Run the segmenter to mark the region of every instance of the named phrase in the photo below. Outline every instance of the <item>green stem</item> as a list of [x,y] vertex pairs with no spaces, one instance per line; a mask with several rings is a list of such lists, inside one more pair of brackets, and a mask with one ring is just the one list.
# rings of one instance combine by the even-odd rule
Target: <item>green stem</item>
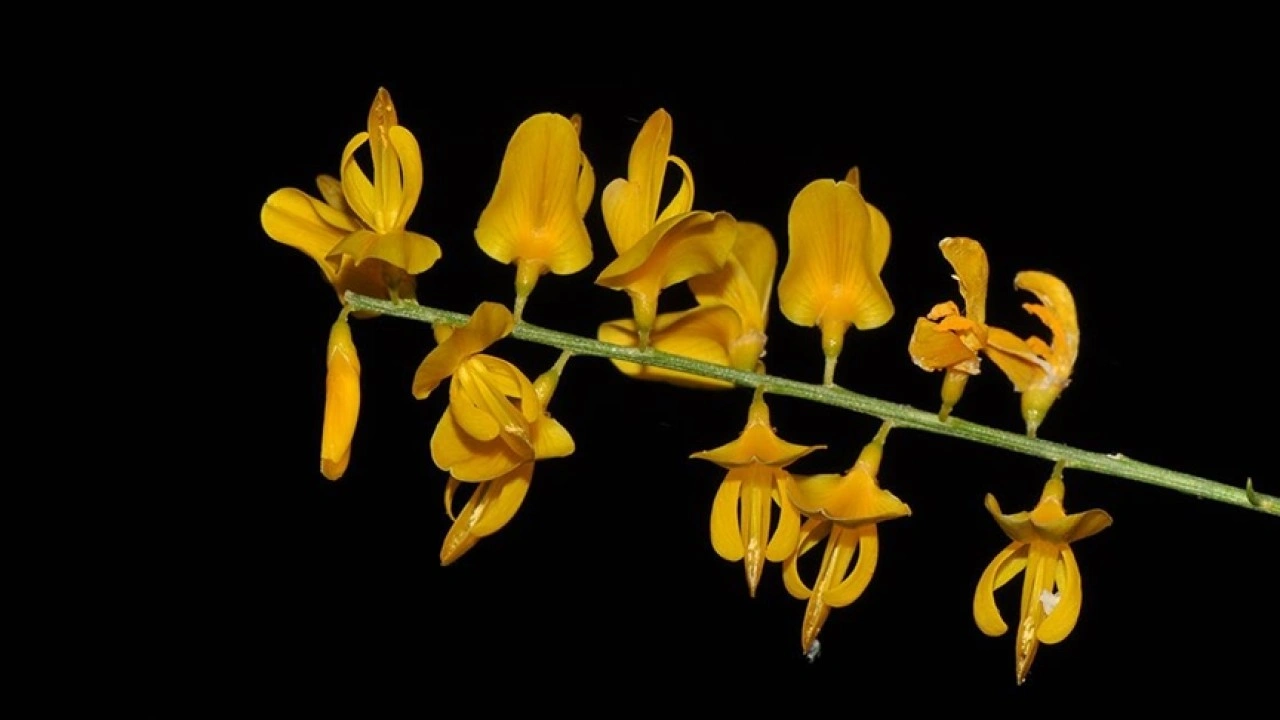
[[[1136,461],[1119,454],[1107,455],[970,422],[954,417],[942,422],[936,414],[860,394],[838,387],[826,387],[763,374],[747,372],[649,349],[641,350],[602,342],[521,322],[512,333],[516,338],[569,351],[576,355],[605,357],[713,378],[752,388],[765,387],[769,393],[794,397],[877,417],[899,428],[910,428],[993,446],[1027,455],[1065,463],[1067,467],[1138,481],[1178,491],[1198,497],[1280,516],[1280,498],[1254,492],[1250,495],[1242,488]],[[431,323],[463,325],[470,319],[468,315],[414,304],[384,301],[348,292],[345,299],[352,309],[374,311],[385,315]]]

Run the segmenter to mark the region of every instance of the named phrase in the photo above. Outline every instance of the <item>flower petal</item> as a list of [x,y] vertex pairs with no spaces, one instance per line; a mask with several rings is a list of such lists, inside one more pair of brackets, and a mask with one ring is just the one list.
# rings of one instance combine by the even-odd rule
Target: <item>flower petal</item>
[[768,306],[776,264],[776,248],[773,239],[766,229],[755,223],[738,222],[738,234],[730,257],[721,269],[711,273],[690,278],[689,285],[700,305],[727,304],[738,312],[746,328],[762,332],[767,324]]
[[874,478],[860,462],[845,475],[826,474],[803,477],[796,477],[796,482],[791,484],[791,499],[800,511],[810,515],[819,515],[847,528],[889,520],[910,515],[911,509],[893,494],[878,487]]
[[500,436],[521,454],[532,447],[530,424],[521,410],[513,405],[510,399],[488,382],[485,375],[478,371],[474,359],[460,367],[451,383],[449,408],[463,431],[480,440],[489,440]]
[[1040,538],[1032,524],[1031,513],[1025,511],[1012,514],[1003,514],[997,500],[992,494],[988,493],[984,499],[984,505],[991,516],[1010,539],[1022,543],[1029,543]]
[[933,371],[954,368],[972,367],[976,372],[978,356],[956,335],[943,329],[936,323],[924,318],[917,318],[916,324],[909,342],[908,351],[914,363],[923,369]]
[[434,240],[424,235],[404,230],[398,230],[382,234],[367,230],[361,230],[347,235],[329,251],[329,259],[339,258],[343,255],[349,255],[359,264],[371,259],[379,259],[414,276],[431,268],[441,256],[441,249]]
[[1037,639],[1046,644],[1056,644],[1065,639],[1075,626],[1078,620],[1082,604],[1081,574],[1073,552],[1068,546],[1063,546],[1055,571],[1055,581],[1059,600],[1057,604],[1040,625],[1037,631]]
[[375,192],[374,186],[360,167],[355,157],[355,152],[370,139],[369,132],[361,132],[354,136],[343,150],[340,173],[344,195],[351,210],[370,228],[378,229],[377,216],[376,212],[380,207]]
[[512,519],[524,501],[530,484],[535,464],[526,462],[507,475],[485,484],[488,488],[480,519],[471,529],[471,533],[478,537],[485,537],[498,531]]
[[731,473],[722,481],[713,501],[710,524],[712,546],[716,553],[726,560],[733,562],[741,560],[744,556],[744,550],[738,516],[738,509],[742,483],[740,478]]
[[798,571],[798,559],[813,548],[823,540],[827,538],[832,528],[832,523],[819,517],[815,517],[807,519],[800,530],[796,550],[784,561],[783,570],[784,586],[791,595],[797,599],[806,600],[811,597],[813,591],[800,579]]
[[736,220],[727,213],[712,213],[697,211],[671,218],[657,225],[638,242],[606,267],[596,280],[597,284],[617,289],[627,288],[650,278],[660,290],[695,276],[716,271],[726,262],[736,238]]
[[573,438],[564,426],[556,420],[544,414],[532,426],[532,441],[534,454],[537,459],[544,459],[564,457],[571,455],[576,448]]
[[274,240],[299,250],[313,259],[321,268],[328,280],[333,282],[338,264],[328,259],[329,250],[357,227],[346,216],[297,189],[288,188],[277,191],[268,197],[260,212],[260,220],[266,234]]
[[940,248],[943,255],[953,268],[966,308],[965,315],[976,324],[985,325],[985,307],[989,278],[989,268],[986,254],[981,245],[976,241],[966,237],[947,237],[940,242]]
[[628,179],[615,179],[605,189],[602,199],[603,214],[608,232],[618,253],[623,254],[642,238],[656,223],[662,187],[673,133],[671,116],[663,109],[658,109],[647,120],[637,135],[629,156]]
[[766,552],[769,540],[772,510],[771,492],[773,488],[772,469],[762,465],[752,465],[736,471],[743,474],[741,497],[740,519],[744,550],[745,568],[750,595],[754,597],[766,558]]
[[[668,204],[658,215],[656,219],[659,223],[669,218],[686,213],[692,210],[694,195],[694,184],[691,170],[684,160],[674,155],[669,155],[668,160],[679,168],[682,174],[681,183],[676,193]],[[665,176],[665,165],[662,172]]]
[[567,118],[553,113],[543,113],[529,118],[518,127],[508,144],[495,190],[475,229],[475,237],[482,251],[499,262],[510,263],[518,259],[539,261],[556,274],[567,274],[579,271],[591,263],[592,250],[579,199],[579,180],[583,157],[575,129]]
[[453,413],[447,410],[442,415],[430,440],[430,448],[432,459],[436,466],[458,480],[468,482],[485,482],[509,473],[522,463],[533,460],[535,454],[532,448],[521,454],[500,438],[494,438],[488,441],[478,440],[462,430]]
[[876,525],[872,524],[857,529],[858,547],[856,562],[851,573],[831,589],[824,597],[827,604],[834,608],[845,607],[854,602],[865,590],[871,580],[878,561],[878,533]]
[[818,179],[802,189],[793,202],[789,215],[790,256],[779,281],[778,292],[783,314],[793,323],[804,326],[832,323],[852,324],[863,331],[884,325],[893,315],[893,305],[878,274],[888,247],[887,227],[873,231],[871,212],[858,190],[852,184]]
[[330,480],[337,480],[345,473],[350,457],[351,447],[357,423],[361,398],[360,389],[360,364],[345,315],[332,325],[328,348],[328,368],[326,382],[326,394],[321,445],[321,473]]
[[419,399],[424,399],[446,378],[453,374],[463,361],[487,348],[499,339],[507,336],[514,329],[514,318],[504,305],[485,301],[479,305],[465,326],[453,331],[430,352],[417,369],[413,382],[413,395]]
[[1041,525],[1040,529],[1047,538],[1060,539],[1062,543],[1071,543],[1101,532],[1112,524],[1112,517],[1106,512],[1099,509],[1092,509],[1084,512],[1072,514],[1058,520]]
[[798,548],[800,528],[800,517],[798,512],[787,496],[785,490],[780,490],[777,486],[781,476],[786,474],[781,471],[774,471],[775,486],[771,494],[772,498],[779,506],[779,515],[777,528],[769,542],[766,553],[767,560],[774,562],[783,562]]
[[1000,368],[1013,384],[1017,392],[1022,392],[1043,382],[1051,370],[1047,362],[1035,354],[1027,344],[1015,335],[997,327],[989,327],[987,343],[985,350],[989,358]]
[[998,636],[1004,634],[1008,628],[1001,616],[994,598],[994,591],[1005,584],[1026,567],[1028,548],[1026,544],[1014,542],[999,552],[986,568],[978,583],[973,602],[973,612],[975,621],[979,629],[988,636]]
[[1057,321],[1049,326],[1055,330],[1052,344],[1056,357],[1054,365],[1063,367],[1069,373],[1077,358],[1079,346],[1079,329],[1076,308],[1073,297],[1065,283],[1051,274],[1035,271],[1022,271],[1015,276],[1014,287],[1034,293]]
[[396,191],[388,196],[389,200],[393,198],[397,201],[394,209],[388,208],[390,217],[391,229],[403,230],[418,201],[423,184],[423,166],[418,142],[409,129],[396,125],[388,128],[388,137],[395,151],[395,155],[399,165],[399,178],[393,172],[390,177]]
[[[659,315],[655,320],[650,336],[650,346],[659,351],[729,367],[729,346],[740,330],[741,324],[737,312],[726,306],[715,306]],[[644,380],[668,382],[675,385],[706,389],[726,389],[732,387],[732,383],[652,366],[616,360],[612,364],[629,377]],[[621,319],[602,324],[598,329],[597,338],[601,341],[625,347],[639,347],[639,337],[635,320]]]

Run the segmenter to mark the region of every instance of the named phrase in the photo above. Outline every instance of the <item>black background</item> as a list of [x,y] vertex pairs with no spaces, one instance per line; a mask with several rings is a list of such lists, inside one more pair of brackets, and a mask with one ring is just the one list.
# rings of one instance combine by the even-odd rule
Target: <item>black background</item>
[[[890,435],[880,478],[915,514],[883,525],[880,564],[865,596],[829,617],[818,662],[806,663],[798,645],[804,603],[788,597],[771,563],[755,599],[748,598],[741,565],[722,561],[710,548],[707,517],[722,470],[687,456],[735,438],[744,421],[749,391],[701,392],[627,380],[603,360],[573,359],[550,409],[578,441],[573,457],[539,463],[528,498],[513,522],[446,569],[439,566],[445,476],[430,461],[428,441],[446,398],[415,401],[408,390],[413,370],[433,345],[429,326],[388,318],[353,323],[363,369],[363,401],[350,470],[335,484],[317,472],[327,332],[340,306],[310,259],[267,238],[256,219],[267,194],[287,185],[313,192],[316,173],[336,173],[345,141],[363,128],[370,100],[385,85],[423,149],[426,184],[409,226],[438,240],[444,258],[418,280],[420,303],[468,312],[483,299],[511,303],[513,270],[484,256],[471,238],[511,133],[524,118],[543,110],[584,115],[582,144],[598,172],[597,196],[587,220],[597,256],[578,276],[545,276],[528,304],[528,321],[585,335],[630,311],[626,296],[591,282],[614,255],[599,212],[599,189],[623,173],[633,137],[650,112],[663,106],[674,116],[674,151],[693,168],[698,209],[723,210],[771,229],[785,261],[787,208],[804,184],[861,167],[864,194],[888,216],[894,240],[883,276],[898,311],[888,326],[848,335],[836,380],[852,390],[933,410],[942,376],[916,369],[905,352],[914,319],[936,302],[960,298],[936,243],[950,234],[981,240],[992,262],[988,319],[1022,335],[1045,332],[1019,305],[1031,297],[1011,288],[1018,269],[1046,269],[1068,282],[1078,305],[1083,341],[1073,383],[1049,414],[1041,436],[1241,485],[1251,475],[1262,492],[1279,493],[1263,443],[1272,423],[1271,268],[1264,261],[1274,233],[1259,90],[1241,64],[1205,65],[1171,56],[1100,63],[939,62],[879,79],[838,63],[813,71],[727,64],[684,79],[668,66],[640,73],[532,58],[464,81],[424,66],[322,63],[218,88],[233,104],[218,109],[241,139],[231,163],[243,177],[216,201],[238,220],[228,272],[267,309],[243,309],[235,321],[241,361],[227,368],[247,395],[238,439],[251,459],[209,492],[235,508],[217,552],[219,612],[240,659],[223,671],[229,685],[374,681],[382,689],[433,696],[530,684],[529,703],[562,702],[602,687],[656,694],[690,686],[711,695],[819,700],[836,710],[845,699],[973,697],[995,704],[1037,699],[1068,708],[1114,689],[1133,699],[1206,697],[1256,687],[1275,677],[1273,591],[1277,519],[1134,482],[1069,470],[1066,509],[1105,508],[1115,525],[1076,546],[1086,592],[1080,623],[1063,644],[1042,647],[1025,687],[1014,685],[1013,637],[983,637],[970,616],[974,584],[1006,540],[981,505],[991,491],[1009,512],[1032,507],[1052,464],[1001,450],[906,430]],[[830,446],[792,467],[800,473],[844,471],[879,420],[785,398],[772,398],[773,423],[786,440]],[[817,329],[793,327],[774,301],[766,360],[771,373],[817,382],[822,365]],[[970,385],[956,415],[1007,429],[1023,427],[1009,381],[989,365]],[[554,361],[557,351],[508,339],[492,349],[534,376]],[[1019,581],[997,596],[1007,620],[1016,622]],[[663,294],[662,311],[689,306],[687,292]]]

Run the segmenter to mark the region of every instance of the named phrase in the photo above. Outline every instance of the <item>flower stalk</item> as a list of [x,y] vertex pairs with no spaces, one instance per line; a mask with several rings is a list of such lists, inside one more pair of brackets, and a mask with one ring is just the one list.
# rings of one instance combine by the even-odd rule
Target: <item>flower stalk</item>
[[[1280,498],[1239,487],[1133,460],[1119,454],[1103,454],[951,417],[944,422],[934,413],[856,393],[839,387],[817,385],[769,375],[738,370],[654,350],[624,347],[521,322],[516,325],[511,336],[525,341],[555,347],[579,356],[603,357],[678,371],[752,388],[763,387],[771,394],[788,396],[845,409],[891,422],[895,428],[919,430],[969,441],[1066,464],[1070,468],[1142,482],[1205,499],[1280,516]],[[347,291],[345,301],[353,311],[373,311],[383,315],[424,322],[462,326],[470,319],[468,315],[406,302],[391,302]]]

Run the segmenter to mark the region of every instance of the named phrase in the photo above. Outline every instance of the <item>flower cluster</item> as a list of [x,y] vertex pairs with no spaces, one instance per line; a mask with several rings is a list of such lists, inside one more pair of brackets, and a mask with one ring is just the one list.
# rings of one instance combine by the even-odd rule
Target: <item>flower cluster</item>
[[[594,254],[585,219],[595,197],[595,170],[580,146],[581,118],[543,112],[519,124],[506,149],[490,201],[478,218],[473,236],[483,253],[516,267],[513,306],[481,302],[464,326],[434,325],[436,345],[419,365],[410,385],[415,398],[425,399],[447,381],[449,399],[429,442],[432,460],[447,476],[443,499],[452,523],[439,553],[446,566],[512,520],[530,489],[535,463],[575,452],[574,438],[548,411],[569,353],[535,380],[488,350],[518,327],[531,294],[543,274],[575,274],[590,265]],[[673,120],[660,108],[645,121],[631,148],[626,177],[609,181],[600,197],[603,221],[617,256],[596,277],[596,284],[627,293],[633,314],[598,326],[598,340],[638,351],[613,363],[626,377],[705,389],[732,387],[725,380],[651,366],[643,354],[661,352],[751,373],[762,373],[768,318],[779,257],[773,235],[762,225],[737,219],[728,212],[695,209],[693,171],[673,150]],[[801,647],[811,653],[832,609],[852,605],[868,588],[880,556],[880,524],[912,515],[910,507],[879,483],[891,423],[885,422],[846,472],[793,475],[789,466],[826,446],[788,443],[771,424],[765,384],[758,384],[741,434],[723,446],[692,454],[726,472],[710,508],[710,545],[723,559],[743,563],[749,594],[756,595],[767,562],[780,563],[785,590],[806,603],[801,630]],[[398,302],[414,302],[415,277],[435,264],[442,252],[432,239],[405,229],[423,183],[418,142],[399,122],[388,93],[380,89],[370,111],[367,131],[356,135],[341,154],[340,178],[319,177],[320,200],[294,188],[277,191],[266,200],[260,218],[267,235],[312,256],[343,302],[347,291]],[[985,354],[1020,393],[1026,432],[1033,437],[1069,380],[1078,354],[1079,332],[1073,298],[1063,281],[1043,271],[1020,271],[1013,283],[1041,301],[1023,306],[1049,328],[1052,339],[1022,338],[987,322],[988,261],[982,246],[972,238],[944,238],[939,248],[955,272],[964,308],[943,301],[917,320],[907,348],[911,361],[927,371],[944,371],[939,418],[946,422]],[[869,331],[889,323],[896,310],[880,275],[889,256],[891,234],[887,217],[866,199],[856,167],[840,179],[815,179],[796,194],[787,221],[788,255],[777,283],[778,305],[788,321],[820,330],[825,385],[832,386],[849,327]],[[989,636],[1008,630],[994,603],[994,591],[1025,570],[1016,652],[1017,681],[1021,684],[1040,644],[1061,642],[1075,625],[1081,608],[1081,577],[1071,543],[1107,528],[1112,519],[1101,509],[1066,515],[1060,461],[1033,511],[1005,515],[989,494],[985,506],[1012,542],[981,575],[974,598],[974,622]],[[344,306],[330,334],[325,408],[321,437],[321,472],[334,481],[349,465],[360,402],[360,367],[347,317],[366,315]],[[662,291],[686,282],[696,305],[659,312]],[[823,545],[817,576],[802,580],[799,558]],[[664,178],[670,164],[681,172],[680,184],[664,203]],[[355,158],[368,145],[373,180]],[[471,491],[461,510],[455,510],[454,496],[463,485]]]

